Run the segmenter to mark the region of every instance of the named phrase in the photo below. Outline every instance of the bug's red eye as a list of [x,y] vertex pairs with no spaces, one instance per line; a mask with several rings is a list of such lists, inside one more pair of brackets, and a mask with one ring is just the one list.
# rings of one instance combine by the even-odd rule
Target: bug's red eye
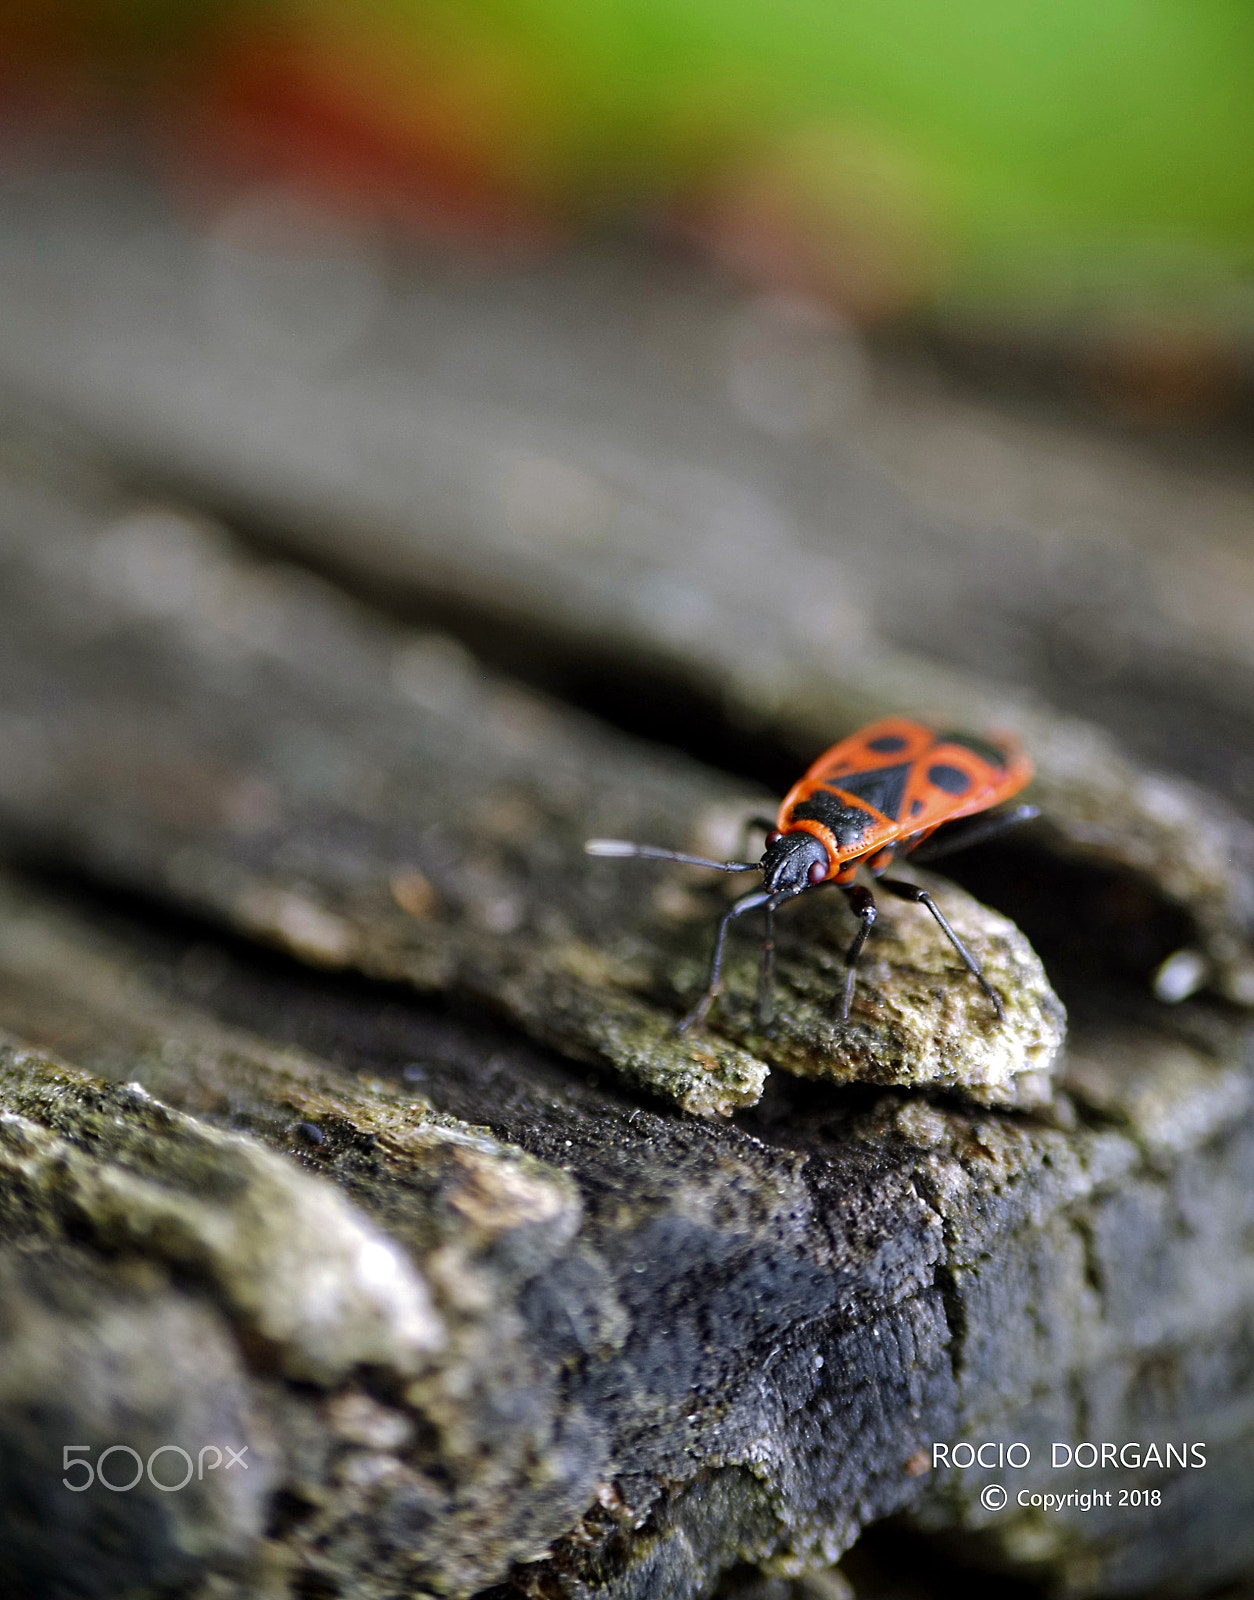
[[783,833],[776,829],[769,832],[766,836],[766,845],[771,845],[781,838]]
[[816,885],[824,881],[828,872],[827,864],[820,862],[816,862],[811,865],[808,875],[810,884]]

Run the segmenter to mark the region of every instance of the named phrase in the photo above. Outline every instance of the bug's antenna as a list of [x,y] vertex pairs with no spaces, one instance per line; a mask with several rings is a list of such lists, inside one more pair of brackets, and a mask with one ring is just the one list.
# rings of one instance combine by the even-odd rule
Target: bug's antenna
[[584,846],[585,853],[598,857],[639,858],[670,861],[713,869],[729,873],[759,870],[759,863],[728,861],[721,862],[693,855],[657,847],[627,841],[607,839],[589,839]]

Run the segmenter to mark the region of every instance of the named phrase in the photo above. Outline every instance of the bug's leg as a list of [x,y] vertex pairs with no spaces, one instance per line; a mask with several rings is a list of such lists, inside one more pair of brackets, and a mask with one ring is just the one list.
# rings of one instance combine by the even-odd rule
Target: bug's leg
[[841,1020],[847,1023],[856,979],[856,963],[877,916],[877,910],[872,892],[863,886],[855,884],[839,885],[845,894],[851,908],[861,923],[845,956],[847,972],[842,999]]
[[760,1026],[767,1027],[774,1020],[773,992],[774,964],[774,913],[781,904],[802,895],[813,893],[825,885],[821,882],[816,885],[807,884],[776,892],[765,903],[765,931],[759,975],[758,996],[758,1018]]
[[911,859],[921,862],[931,861],[962,850],[996,836],[1011,828],[1035,819],[1041,814],[1039,807],[1025,804],[1009,812],[987,815],[963,820],[943,828],[910,852]]
[[941,911],[928,891],[908,882],[883,878],[879,880],[882,887],[898,898],[925,906],[936,921],[968,969],[975,978],[992,1004],[999,1021],[1004,1021],[1004,1010],[999,996],[985,978],[979,965]]
[[764,906],[765,928],[758,982],[757,1007],[759,1027],[766,1028],[771,1024],[774,1016],[773,997],[774,955],[774,919],[775,903],[769,898]]
[[755,891],[738,899],[719,921],[709,979],[706,989],[696,1004],[677,1026],[680,1033],[703,1022],[721,987],[721,975],[725,941],[728,928],[734,919],[759,906],[767,904],[773,897],[766,891]]

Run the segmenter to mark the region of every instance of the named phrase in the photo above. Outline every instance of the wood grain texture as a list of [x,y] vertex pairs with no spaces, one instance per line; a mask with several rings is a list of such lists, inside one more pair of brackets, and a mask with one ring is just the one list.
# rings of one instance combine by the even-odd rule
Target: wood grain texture
[[[954,468],[988,476],[992,426],[906,375],[895,400],[880,376],[828,432],[783,438],[737,414],[727,334],[770,308],[680,272],[584,260],[469,277],[456,263],[400,270],[365,335],[324,364],[283,363],[223,334],[197,237],[132,183],[50,185],[7,178],[0,199],[0,380],[10,397],[0,435],[0,1496],[0,1586],[13,1593],[233,1600],[537,1595],[549,1600],[845,1600],[866,1573],[830,1567],[869,1528],[959,1563],[1083,1596],[1201,1592],[1254,1571],[1254,1066],[1249,1018],[1252,885],[1240,577],[1220,512],[1246,504],[1239,483],[1185,497],[1165,464],[1148,488],[1091,442],[1000,419],[1050,484],[1003,516],[935,509],[947,473],[918,454],[946,420]],[[753,1022],[754,940],[737,944],[711,1029],[679,1040],[672,1024],[699,989],[715,916],[735,887],[686,870],[583,858],[590,833],[734,855],[742,822],[833,738],[888,709],[1019,731],[1037,762],[1046,820],[1020,842],[956,864],[942,904],[1014,1005],[1001,1035],[925,915],[886,905],[847,1035],[831,1022],[849,924],[820,897],[781,923],[781,1021],[766,1035]],[[61,1484],[64,1443],[248,1447],[249,1476],[207,1475],[192,1491],[75,1496]],[[1159,1491],[1157,1508],[1020,1508],[1012,1494],[1094,1488],[1092,1471],[1051,1465],[1054,1443],[1205,1442],[1205,1469],[1122,1468],[1099,1485]],[[933,1443],[1023,1440],[1032,1462],[1019,1472],[926,1470]],[[1195,571],[1172,566],[1164,507],[1198,505]],[[1152,999],[1153,974],[1178,954],[1201,988],[1171,1009]],[[1066,517],[1102,507],[1148,528],[1086,543]],[[1175,571],[1193,599],[1165,609],[1141,580]],[[980,1490],[1004,1478],[1012,1503],[990,1510]],[[1074,714],[1091,704],[1127,746]]]
[[250,558],[214,529],[97,486],[74,498],[33,485],[0,487],[0,825],[16,844],[212,914],[329,969],[348,969],[485,1000],[536,1034],[703,1114],[724,1113],[757,1100],[772,1063],[818,1076],[935,1084],[992,1104],[1047,1104],[1064,1015],[1031,948],[1013,925],[950,889],[943,904],[1006,1001],[1005,1024],[918,908],[887,908],[849,1030],[838,1011],[851,918],[833,898],[801,917],[781,916],[780,1021],[764,1032],[753,1017],[756,957],[748,937],[738,940],[726,1000],[707,1027],[679,1035],[675,1026],[703,985],[714,923],[727,905],[728,880],[687,870],[585,858],[582,841],[597,834],[681,843],[745,809],[744,789],[674,754],[652,750],[484,670],[448,639],[399,628],[295,569]]
[[[1162,1486],[1167,1534],[1147,1548],[1125,1518],[1054,1520],[1047,1562],[1085,1593],[1123,1586],[1127,1575],[1225,1574],[1251,1556],[1238,1536],[1251,1435],[1241,1356],[1254,1315],[1254,1274],[1239,1244],[1251,1222],[1247,1174],[1254,1134],[1254,1082],[1242,1039],[1138,1037],[1125,1023],[1091,1039],[1079,1125],[1069,1133],[1004,1114],[962,1112],[892,1090],[854,1096],[784,1082],[738,1127],[657,1111],[480,1022],[433,1014],[367,986],[356,992],[183,923],[160,928],[12,880],[0,886],[0,1026],[33,1042],[4,1060],[7,1238],[22,1295],[55,1305],[61,1273],[85,1270],[102,1284],[77,1340],[95,1362],[121,1337],[140,1369],[169,1318],[212,1319],[222,1355],[199,1365],[183,1406],[209,1405],[228,1372],[264,1471],[264,1500],[292,1508],[266,1539],[255,1497],[202,1514],[228,1520],[218,1546],[197,1547],[200,1511],[135,1576],[152,1587],[169,1570],[218,1573],[245,1594],[280,1592],[302,1572],[368,1597],[430,1586],[460,1594],[506,1578],[558,1595],[706,1592],[738,1561],[802,1573],[836,1559],[868,1522],[909,1508],[924,1528],[963,1529],[1011,1564],[1032,1520],[989,1517],[976,1498],[989,1473],[916,1473],[919,1452],[956,1437],[1024,1439],[1034,1458],[1016,1485],[1055,1492],[1087,1481],[1049,1468],[1053,1440],[1204,1437],[1211,1453],[1206,1510],[1188,1474],[1125,1473],[1127,1484]],[[313,1368],[303,1322],[259,1323],[258,1280],[289,1302],[305,1228],[330,1215],[397,1250],[418,1289],[391,1297],[390,1344],[360,1349],[359,1259],[327,1249],[314,1281],[340,1320],[316,1324]],[[97,1395],[61,1388],[65,1428],[103,1444]],[[27,1441],[22,1459],[49,1482],[47,1539],[57,1540],[59,1451]],[[129,1552],[155,1496],[123,1503]],[[252,1209],[277,1183],[311,1205]],[[39,1386],[10,1396],[8,1416],[30,1414]],[[106,1563],[93,1593],[110,1594],[121,1570]],[[158,1407],[140,1442],[174,1425]],[[223,1214],[179,1200],[193,1186]],[[59,1382],[55,1343],[40,1382]],[[429,1308],[413,1339],[415,1292]],[[213,1228],[222,1253],[194,1242]]]
[[37,408],[142,476],[266,533],[269,541],[360,585],[389,607],[451,617],[499,658],[630,706],[650,684],[649,731],[686,705],[693,740],[720,718],[796,761],[783,786],[837,738],[877,716],[902,712],[974,729],[1010,726],[1032,750],[1053,853],[1135,877],[1185,911],[1213,987],[1242,1006],[1254,1003],[1254,840],[1247,819],[1253,809],[1250,618],[1254,592],[1245,549],[1254,493],[1239,477],[1106,446],[1081,428],[993,415],[939,393],[936,374],[873,368],[855,342],[815,333],[839,400],[824,426],[783,438],[753,422],[736,400],[746,328],[776,364],[797,341],[769,304],[675,267],[588,255],[525,269],[471,270],[463,259],[375,263],[379,291],[357,335],[323,356],[298,334],[310,315],[296,278],[266,277],[262,303],[248,257],[231,258],[143,187],[120,175],[59,184],[16,174],[0,192],[6,226],[0,257],[0,384],[23,419]]

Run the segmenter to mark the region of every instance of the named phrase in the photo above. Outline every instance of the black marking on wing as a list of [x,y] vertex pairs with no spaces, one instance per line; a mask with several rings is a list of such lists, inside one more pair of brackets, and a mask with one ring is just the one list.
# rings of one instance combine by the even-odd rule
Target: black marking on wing
[[810,797],[793,808],[791,818],[795,820],[812,820],[820,823],[829,829],[842,847],[858,843],[873,824],[874,819],[867,811],[847,805],[835,794],[819,788]]
[[911,816],[920,814],[924,809],[924,802],[920,799],[915,798],[911,803],[910,812]]
[[908,742],[904,737],[897,735],[883,735],[867,742],[867,748],[877,753],[886,754],[896,753],[906,748]]
[[972,786],[972,777],[961,768],[941,763],[928,767],[927,778],[930,783],[950,795],[959,796],[967,792]]
[[909,762],[833,779],[841,789],[872,806],[894,821],[898,819],[903,802],[906,783],[911,767]]
[[1004,770],[1008,763],[1006,753],[988,740],[967,733],[955,731],[946,731],[938,735],[938,742],[955,744],[970,751],[992,766]]

